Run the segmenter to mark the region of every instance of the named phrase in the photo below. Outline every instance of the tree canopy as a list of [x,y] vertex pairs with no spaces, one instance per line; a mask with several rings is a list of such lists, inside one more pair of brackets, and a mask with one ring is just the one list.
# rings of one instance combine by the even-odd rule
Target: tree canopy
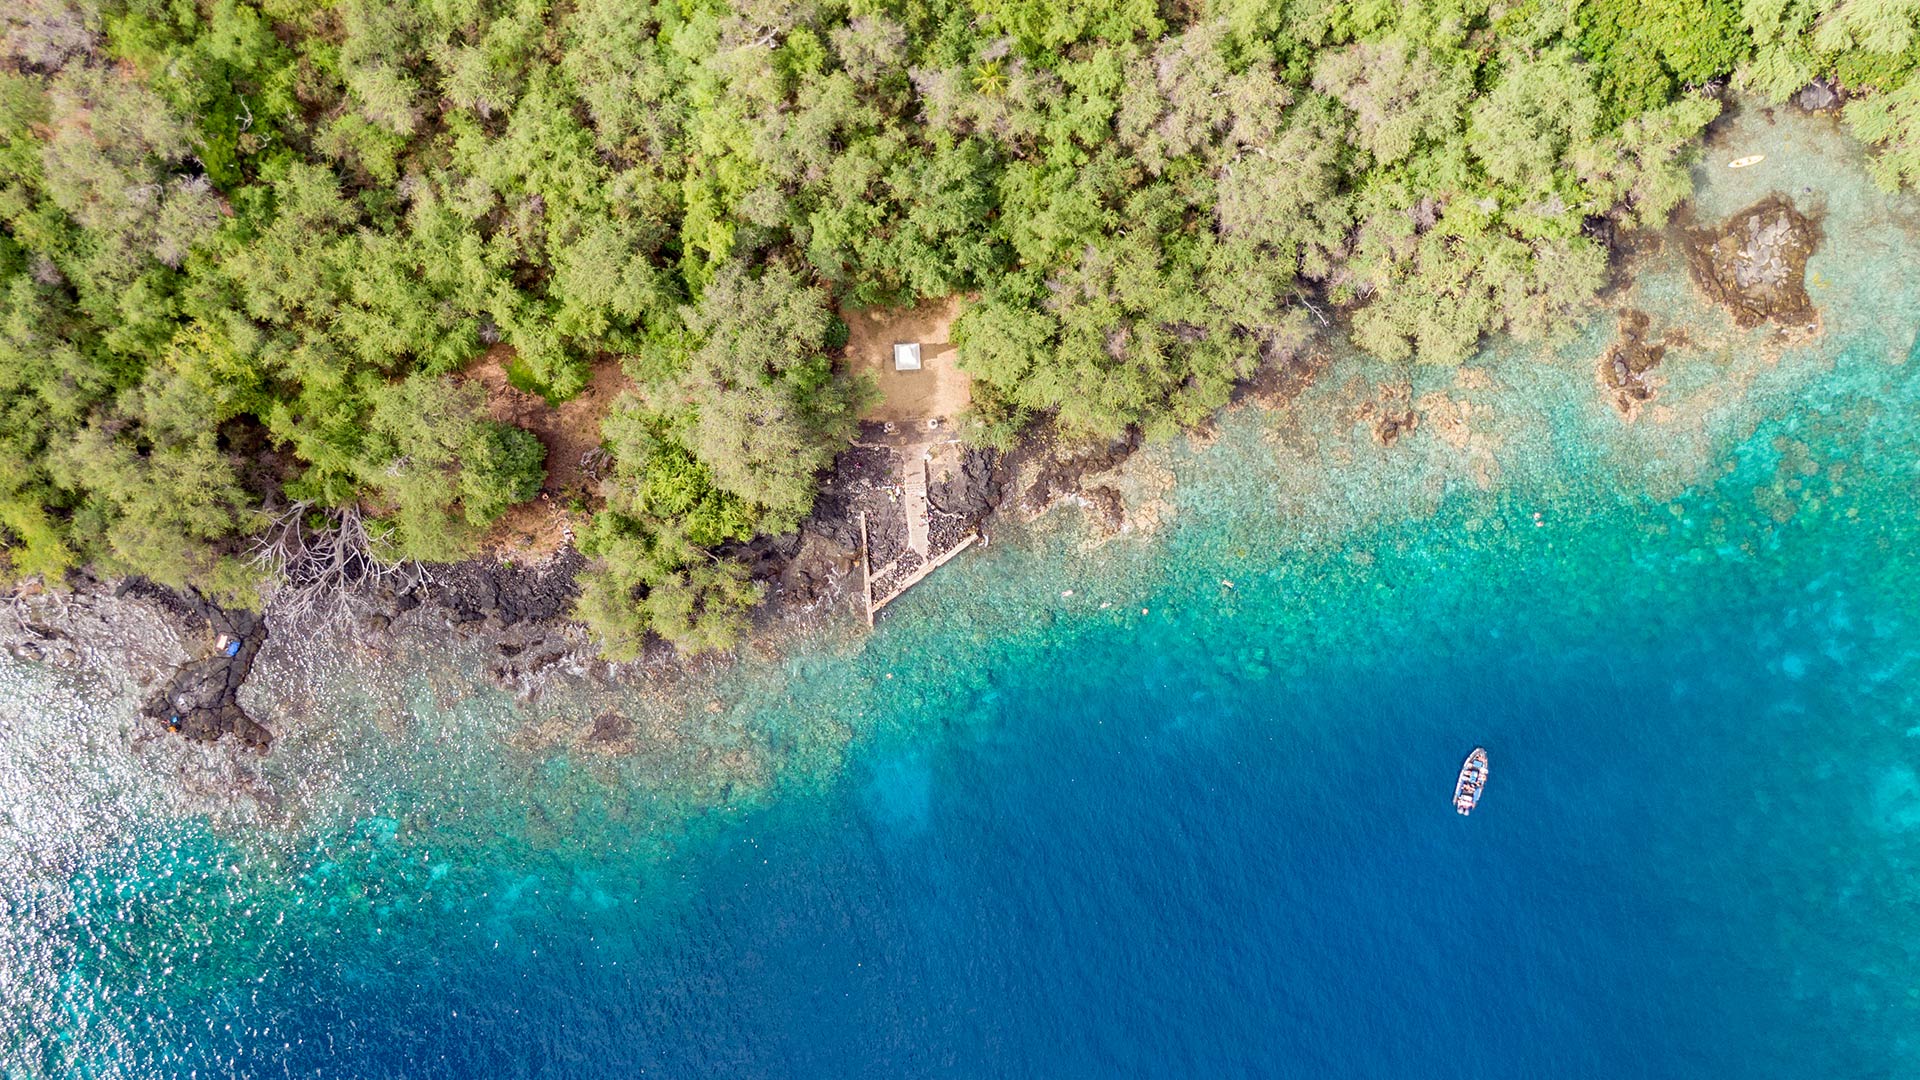
[[1777,102],[1818,77],[1848,90],[1846,113],[1888,186],[1920,179],[1920,0],[1450,0],[1442,2],[961,0],[17,0],[0,13],[0,562],[6,574],[58,576],[81,563],[245,598],[257,585],[238,557],[274,506],[358,507],[375,516],[391,557],[462,558],[488,523],[540,489],[539,441],[492,419],[467,369],[490,348],[509,358],[513,384],[558,402],[582,390],[595,359],[617,356],[633,382],[603,430],[612,460],[584,547],[594,557],[579,611],[617,652],[658,633],[693,647],[725,647],[757,594],[728,546],[795,527],[811,508],[818,476],[850,438],[862,394],[833,363],[845,332],[835,309],[967,295],[955,336],[974,381],[979,438],[1002,441],[1043,415],[1079,435],[1167,431],[1204,420],[1263,359],[1302,345],[1331,304],[1360,345],[1394,361],[1459,363],[1488,333],[1547,339],[1566,330],[1607,273],[1600,223],[1658,225],[1688,191],[1686,157],[1729,81]]

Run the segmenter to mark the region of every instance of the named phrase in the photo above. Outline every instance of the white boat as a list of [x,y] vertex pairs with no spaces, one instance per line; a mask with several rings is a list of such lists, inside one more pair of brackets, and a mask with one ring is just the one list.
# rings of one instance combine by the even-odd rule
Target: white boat
[[1458,776],[1454,798],[1455,809],[1463,816],[1470,814],[1477,804],[1489,776],[1489,765],[1487,752],[1482,748],[1476,747],[1466,759]]

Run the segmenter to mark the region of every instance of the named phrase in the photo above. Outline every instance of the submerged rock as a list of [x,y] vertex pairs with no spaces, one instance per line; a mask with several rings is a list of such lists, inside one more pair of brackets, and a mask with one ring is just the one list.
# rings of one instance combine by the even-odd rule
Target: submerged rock
[[1088,478],[1116,469],[1139,449],[1142,441],[1138,431],[1130,431],[1117,439],[1091,442],[1063,439],[1051,431],[1037,437],[1017,452],[1018,463],[1032,478],[1019,498],[1020,509],[1030,516],[1038,516],[1059,501],[1083,494],[1092,486]]
[[1418,413],[1412,408],[1412,388],[1410,383],[1395,382],[1381,385],[1374,394],[1359,406],[1357,417],[1370,428],[1374,442],[1383,447],[1392,447],[1401,437],[1417,430],[1419,423]]
[[1108,535],[1117,534],[1126,524],[1127,518],[1125,502],[1120,493],[1114,486],[1104,484],[1087,487],[1081,495],[1081,499],[1093,522]]
[[1740,326],[1751,327],[1769,321],[1790,329],[1817,328],[1817,312],[1805,287],[1805,267],[1819,240],[1818,225],[1783,196],[1774,195],[1737,214],[1717,229],[1684,230],[1685,251],[1692,279],[1712,300],[1726,307]]
[[1618,330],[1614,341],[1601,356],[1597,371],[1598,379],[1616,410],[1629,420],[1636,419],[1641,407],[1655,398],[1661,380],[1653,373],[1668,349],[1677,343],[1667,334],[1654,341],[1649,334],[1650,318],[1645,312],[1635,309],[1623,309],[1619,314]]
[[581,672],[579,644],[553,621],[533,622],[527,621],[509,630],[495,632],[504,635],[493,642],[498,659],[487,668],[487,678],[493,685],[523,701],[529,701],[539,696],[551,675],[563,670]]
[[623,743],[631,741],[636,727],[632,720],[615,711],[607,711],[596,716],[591,730],[587,737],[588,743],[599,744]]

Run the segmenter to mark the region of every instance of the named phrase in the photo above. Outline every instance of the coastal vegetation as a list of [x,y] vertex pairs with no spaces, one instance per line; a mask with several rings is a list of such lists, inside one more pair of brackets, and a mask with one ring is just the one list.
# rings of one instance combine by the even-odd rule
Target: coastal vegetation
[[257,543],[299,513],[318,528],[351,506],[382,560],[468,557],[488,524],[541,489],[544,449],[532,433],[494,419],[466,368],[502,349],[513,384],[557,402],[582,391],[594,360],[616,356],[633,383],[604,420],[608,467],[584,551],[580,614],[615,654],[630,655],[653,633],[694,649],[729,646],[759,593],[732,546],[795,528],[811,509],[819,475],[851,438],[864,391],[832,362],[847,333],[835,310],[967,294],[954,337],[974,383],[974,438],[1001,445],[1045,417],[1073,436],[1166,432],[1204,420],[1261,363],[1337,326],[1389,361],[1457,364],[1489,333],[1543,341],[1565,331],[1605,281],[1610,230],[1660,225],[1688,192],[1687,156],[1730,85],[1777,103],[1816,80],[1845,92],[1844,114],[1888,187],[1920,180],[1920,0],[1518,0],[1514,2],[894,0],[14,0],[0,16],[0,580],[92,568],[255,603],[281,570]]

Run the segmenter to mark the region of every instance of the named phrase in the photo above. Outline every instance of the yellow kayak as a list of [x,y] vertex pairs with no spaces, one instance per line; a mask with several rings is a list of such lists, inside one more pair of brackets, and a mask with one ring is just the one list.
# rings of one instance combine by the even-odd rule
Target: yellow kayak
[[1750,155],[1733,161],[1728,164],[1728,168],[1736,169],[1743,168],[1756,164],[1764,160],[1765,155]]

